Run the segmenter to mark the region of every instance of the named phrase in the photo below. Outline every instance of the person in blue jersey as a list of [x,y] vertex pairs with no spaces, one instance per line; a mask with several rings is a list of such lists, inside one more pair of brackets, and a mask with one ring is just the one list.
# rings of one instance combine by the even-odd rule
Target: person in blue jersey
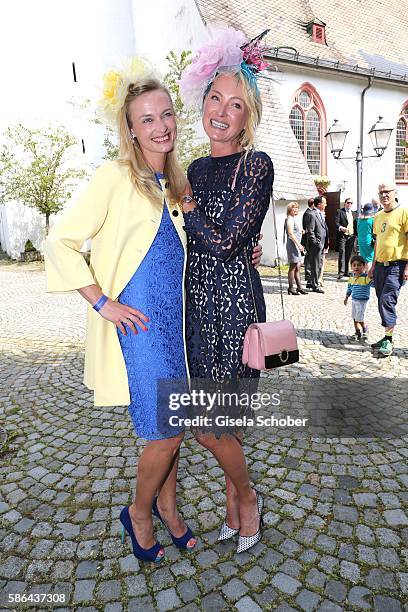
[[367,273],[366,266],[366,262],[362,256],[356,255],[351,258],[351,267],[352,271],[349,280],[344,301],[346,306],[351,295],[352,301],[352,316],[355,330],[354,334],[350,336],[350,340],[355,341],[368,340],[368,327],[365,322],[365,315],[370,295],[370,290],[373,284]]

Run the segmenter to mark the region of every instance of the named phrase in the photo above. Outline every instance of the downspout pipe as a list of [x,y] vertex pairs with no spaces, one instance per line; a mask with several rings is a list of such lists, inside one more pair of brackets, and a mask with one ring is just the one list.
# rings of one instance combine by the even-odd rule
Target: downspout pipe
[[359,147],[357,151],[356,157],[357,169],[357,215],[359,216],[361,212],[362,186],[362,173],[363,167],[364,145],[364,124],[365,102],[365,97],[366,91],[372,87],[373,80],[374,80],[372,76],[368,76],[368,83],[361,93],[360,114],[360,142]]

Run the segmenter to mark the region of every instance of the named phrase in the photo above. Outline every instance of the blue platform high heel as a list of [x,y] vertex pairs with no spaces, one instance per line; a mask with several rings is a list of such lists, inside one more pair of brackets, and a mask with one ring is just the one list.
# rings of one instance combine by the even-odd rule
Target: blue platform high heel
[[164,559],[164,555],[158,556],[160,551],[163,550],[162,545],[158,542],[148,549],[142,548],[137,541],[132,525],[128,507],[124,507],[120,513],[120,521],[122,525],[122,543],[124,542],[126,533],[128,533],[132,542],[133,553],[138,560],[145,561],[151,561],[158,563]]
[[193,550],[196,546],[187,547],[187,544],[191,538],[195,538],[194,534],[188,525],[186,533],[182,537],[177,537],[172,534],[168,526],[160,514],[157,504],[157,497],[155,497],[153,501],[152,508],[153,513],[162,523],[168,531],[175,546],[180,549],[184,549],[188,551]]

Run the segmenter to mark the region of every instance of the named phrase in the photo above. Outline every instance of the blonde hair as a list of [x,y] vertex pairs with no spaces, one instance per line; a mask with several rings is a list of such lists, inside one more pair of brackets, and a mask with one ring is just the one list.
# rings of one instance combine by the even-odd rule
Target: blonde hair
[[208,86],[204,96],[203,104],[207,95],[218,76],[232,74],[236,77],[238,82],[242,84],[244,96],[244,101],[248,110],[248,115],[246,124],[239,136],[238,141],[243,150],[250,151],[254,146],[256,130],[262,118],[262,101],[259,92],[252,87],[243,73],[240,70],[236,73],[225,71],[220,71]]
[[292,201],[287,205],[286,216],[288,217],[291,213],[294,208],[299,208],[298,202]]
[[[131,135],[131,123],[129,109],[131,102],[142,94],[153,91],[160,90],[166,93],[171,101],[171,97],[166,87],[155,78],[143,78],[128,86],[126,98],[119,113],[119,161],[128,166],[131,178],[138,191],[156,203],[162,203],[162,194],[153,174],[144,157],[138,141]],[[164,170],[169,195],[172,202],[177,202],[185,189],[186,178],[177,160],[176,150],[174,149],[167,154]]]

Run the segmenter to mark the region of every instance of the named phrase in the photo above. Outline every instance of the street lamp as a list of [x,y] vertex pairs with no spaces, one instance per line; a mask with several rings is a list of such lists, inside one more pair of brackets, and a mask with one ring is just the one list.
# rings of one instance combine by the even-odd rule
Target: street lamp
[[384,153],[388,145],[391,134],[393,130],[384,120],[380,115],[378,119],[369,132],[376,155],[366,156],[362,156],[361,149],[358,145],[355,157],[341,157],[348,131],[335,119],[333,124],[325,135],[327,141],[331,152],[335,159],[354,159],[356,163],[357,175],[357,213],[360,214],[361,208],[362,178],[362,160],[371,157],[381,157]]
[[372,127],[369,132],[372,141],[373,147],[378,157],[382,156],[388,145],[393,128],[390,127],[387,123],[383,121],[383,117],[379,116],[378,120],[376,122]]
[[330,150],[333,155],[335,159],[339,159],[344,146],[348,131],[335,119],[333,124],[328,131],[325,136],[328,142]]

